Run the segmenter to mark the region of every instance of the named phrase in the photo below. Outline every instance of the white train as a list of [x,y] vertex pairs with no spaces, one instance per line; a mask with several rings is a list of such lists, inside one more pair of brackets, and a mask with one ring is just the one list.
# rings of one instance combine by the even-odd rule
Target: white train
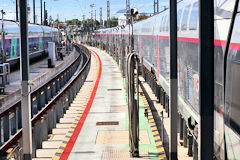
[[[234,6],[236,0],[214,0],[215,6],[215,16],[214,20],[215,28],[215,49],[214,53],[215,61],[215,86],[214,122],[214,141],[215,155],[216,159],[240,159],[240,73],[240,13],[237,14],[233,30],[231,42],[227,59],[227,70],[225,104],[222,94],[224,86],[223,83],[223,67],[224,52]],[[182,0],[178,5],[177,17],[178,21],[178,82],[179,112],[188,124],[188,126],[194,126],[199,123],[199,46],[199,21],[198,0]],[[167,95],[169,95],[170,67],[169,31],[169,10],[167,9],[159,14],[134,24],[134,48],[139,56],[143,58],[144,65],[149,69],[154,68],[157,78]],[[123,68],[127,51],[127,47],[129,44],[129,27],[127,26],[124,28],[120,26],[119,27],[97,30],[94,39],[95,43],[108,50],[118,58],[120,64]],[[240,4],[239,9],[240,12]]]

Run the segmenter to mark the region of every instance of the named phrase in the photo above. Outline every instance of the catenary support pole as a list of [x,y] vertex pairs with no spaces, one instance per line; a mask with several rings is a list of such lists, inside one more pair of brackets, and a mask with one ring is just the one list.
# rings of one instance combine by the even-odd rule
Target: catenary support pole
[[170,0],[170,144],[169,149],[170,153],[169,154],[170,160],[176,160],[177,158],[177,123],[178,116],[177,109],[178,103],[177,94],[178,90],[177,75],[177,1],[175,0]]
[[16,21],[18,22],[19,21],[18,16],[19,18],[18,13],[18,0],[16,0]]
[[29,79],[29,58],[28,37],[28,21],[27,4],[27,0],[20,0],[19,7],[20,5],[20,39],[21,57],[20,55],[21,61],[21,70],[22,90],[22,99],[21,103],[22,113],[22,125],[23,131],[22,135],[23,139],[23,159],[26,160],[31,160],[32,158],[32,137],[31,116],[30,92]]
[[36,24],[36,20],[35,9],[35,0],[33,0],[33,23]]
[[43,24],[42,13],[42,0],[40,0],[40,4],[41,2],[40,7],[41,5],[40,9],[41,7],[41,26]]
[[200,27],[199,32],[200,39],[199,42],[200,47],[199,48],[199,61],[200,83],[200,117],[199,115],[200,121],[200,134],[199,147],[200,155],[199,153],[200,159],[209,160],[213,160],[213,154],[214,150],[213,148],[214,140],[213,142],[214,113],[214,1],[204,0],[199,0],[199,15],[200,19],[199,26]]
[[44,0],[44,23],[42,24],[47,25],[46,20],[47,22],[46,11],[46,2]]

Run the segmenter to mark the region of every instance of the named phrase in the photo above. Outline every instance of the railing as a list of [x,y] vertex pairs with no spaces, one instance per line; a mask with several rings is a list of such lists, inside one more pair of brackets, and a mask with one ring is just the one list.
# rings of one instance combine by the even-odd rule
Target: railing
[[[62,72],[56,75],[55,77],[36,89],[31,93],[32,124],[33,130],[33,158],[35,155],[35,150],[42,147],[42,141],[47,140],[47,136],[56,125],[56,124],[63,115],[64,111],[65,112],[77,93],[80,89],[86,78],[90,68],[90,63],[91,55],[88,49],[81,45],[75,45],[76,50],[80,53],[76,60],[71,64]],[[0,147],[0,156],[5,154],[7,150],[15,144],[22,145],[16,142],[21,138],[22,134],[21,99],[8,109],[1,113],[0,114],[0,128],[0,135],[4,135],[0,137],[1,142]]]
[[142,64],[142,75],[145,80],[149,85],[156,97],[157,97],[158,101],[163,107],[168,114],[168,118],[169,116],[169,97],[166,92],[161,85],[157,83],[156,76],[150,71]]

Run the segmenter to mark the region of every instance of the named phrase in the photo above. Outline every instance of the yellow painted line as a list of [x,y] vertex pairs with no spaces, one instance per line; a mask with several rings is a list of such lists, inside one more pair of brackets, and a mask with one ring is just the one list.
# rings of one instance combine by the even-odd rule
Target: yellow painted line
[[158,131],[155,131],[151,133],[154,135],[158,135],[159,134]]
[[35,97],[31,100],[34,101],[36,100],[36,97]]
[[74,128],[78,125],[74,124],[70,127]]
[[9,153],[14,149],[12,148],[10,148],[5,152]]
[[68,136],[72,136],[72,133],[67,132],[69,133],[65,134]]
[[74,131],[74,129],[72,128],[70,128],[69,131]]
[[[67,137],[71,137],[73,133],[69,133],[72,132],[74,132],[75,128],[76,127],[78,123],[80,118],[81,118],[82,114],[83,113],[87,104],[92,93],[94,84],[96,83],[96,79],[97,79],[98,72],[94,73],[96,74],[94,82],[95,83],[91,85],[89,90],[88,91],[90,92],[88,92],[83,95],[77,95],[79,96],[75,99],[83,99],[84,101],[84,106],[81,105],[81,109],[82,107],[84,110],[81,110],[79,114],[79,112],[76,113],[78,113],[73,123],[69,129],[69,130],[66,134],[66,138],[65,136],[64,141],[67,143],[63,143],[59,145],[63,148],[67,147],[66,146],[66,145],[70,139],[70,138]],[[63,150],[59,148],[56,152],[56,153],[61,154],[63,153],[64,149]],[[55,156],[52,158],[58,160],[60,157],[59,156]],[[80,89],[79,93],[84,92],[82,90],[84,89]],[[98,68],[100,64],[99,63],[98,61]],[[63,77],[62,74],[61,77]],[[83,96],[85,95],[86,95],[87,96]]]
[[79,121],[81,117],[76,117],[75,120]]
[[[142,94],[142,98],[145,108],[146,110],[147,108],[148,116],[148,120],[150,123],[151,128],[153,137],[154,138],[156,147],[158,146],[162,146],[162,141],[160,141],[159,142],[160,138],[158,131],[156,131],[157,129],[155,122],[153,118],[153,115],[151,110],[149,106],[148,107],[148,103],[145,96],[143,95]],[[166,159],[165,150],[164,152],[164,147],[159,147],[161,148],[156,148],[158,153],[161,154],[159,153],[164,153],[160,155],[159,154],[158,159]]]
[[65,136],[64,141],[68,142],[70,139],[71,138],[66,137]]
[[64,150],[61,149],[57,149],[56,153],[63,153]]
[[61,143],[61,145],[60,146],[64,148],[66,147],[66,144],[65,143]]
[[152,116],[152,113],[148,113],[148,117]]
[[161,160],[162,159],[166,159],[166,155],[164,154],[160,155],[157,157]]
[[157,141],[159,142],[155,142],[156,146],[161,146],[162,145],[162,141]]
[[48,140],[52,140],[54,136],[55,135],[50,135],[50,136]]
[[54,160],[59,160],[60,158],[61,157],[55,156],[51,158]]
[[164,152],[164,148],[162,146],[161,148],[157,148],[157,151],[160,152]]
[[154,119],[149,119],[149,122],[154,122]]
[[151,128],[152,127],[155,127],[156,126],[155,123],[150,123]]
[[160,136],[156,136],[155,135],[154,140],[159,140],[160,138]]

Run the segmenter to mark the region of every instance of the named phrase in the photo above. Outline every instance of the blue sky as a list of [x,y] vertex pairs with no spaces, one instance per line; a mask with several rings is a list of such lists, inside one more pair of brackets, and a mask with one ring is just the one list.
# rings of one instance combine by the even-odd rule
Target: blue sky
[[[99,11],[101,6],[103,10],[103,19],[106,19],[107,11],[106,7],[107,1],[108,0],[44,0],[46,1],[48,13],[55,19],[59,13],[60,20],[64,21],[66,19],[70,19],[77,18],[82,20],[82,15],[86,15],[86,19],[91,17],[90,10],[91,12],[90,4],[95,4],[95,6],[93,10],[96,10],[97,15],[97,19],[99,19]],[[130,0],[131,6],[131,7],[135,7],[139,9],[139,12],[153,13],[153,0]],[[5,9],[3,10],[7,13],[6,18],[15,20],[15,0],[0,0],[0,9]],[[110,5],[111,17],[113,16],[117,17],[120,15],[115,13],[121,9],[125,9],[125,6],[126,0],[110,0]],[[36,2],[36,14],[38,15],[37,20],[39,24],[40,22],[40,0],[35,0]],[[160,10],[162,10],[164,6],[168,6],[168,0],[159,0],[159,6]],[[28,0],[30,5],[31,9],[30,21],[32,22],[32,1],[34,0]]]

